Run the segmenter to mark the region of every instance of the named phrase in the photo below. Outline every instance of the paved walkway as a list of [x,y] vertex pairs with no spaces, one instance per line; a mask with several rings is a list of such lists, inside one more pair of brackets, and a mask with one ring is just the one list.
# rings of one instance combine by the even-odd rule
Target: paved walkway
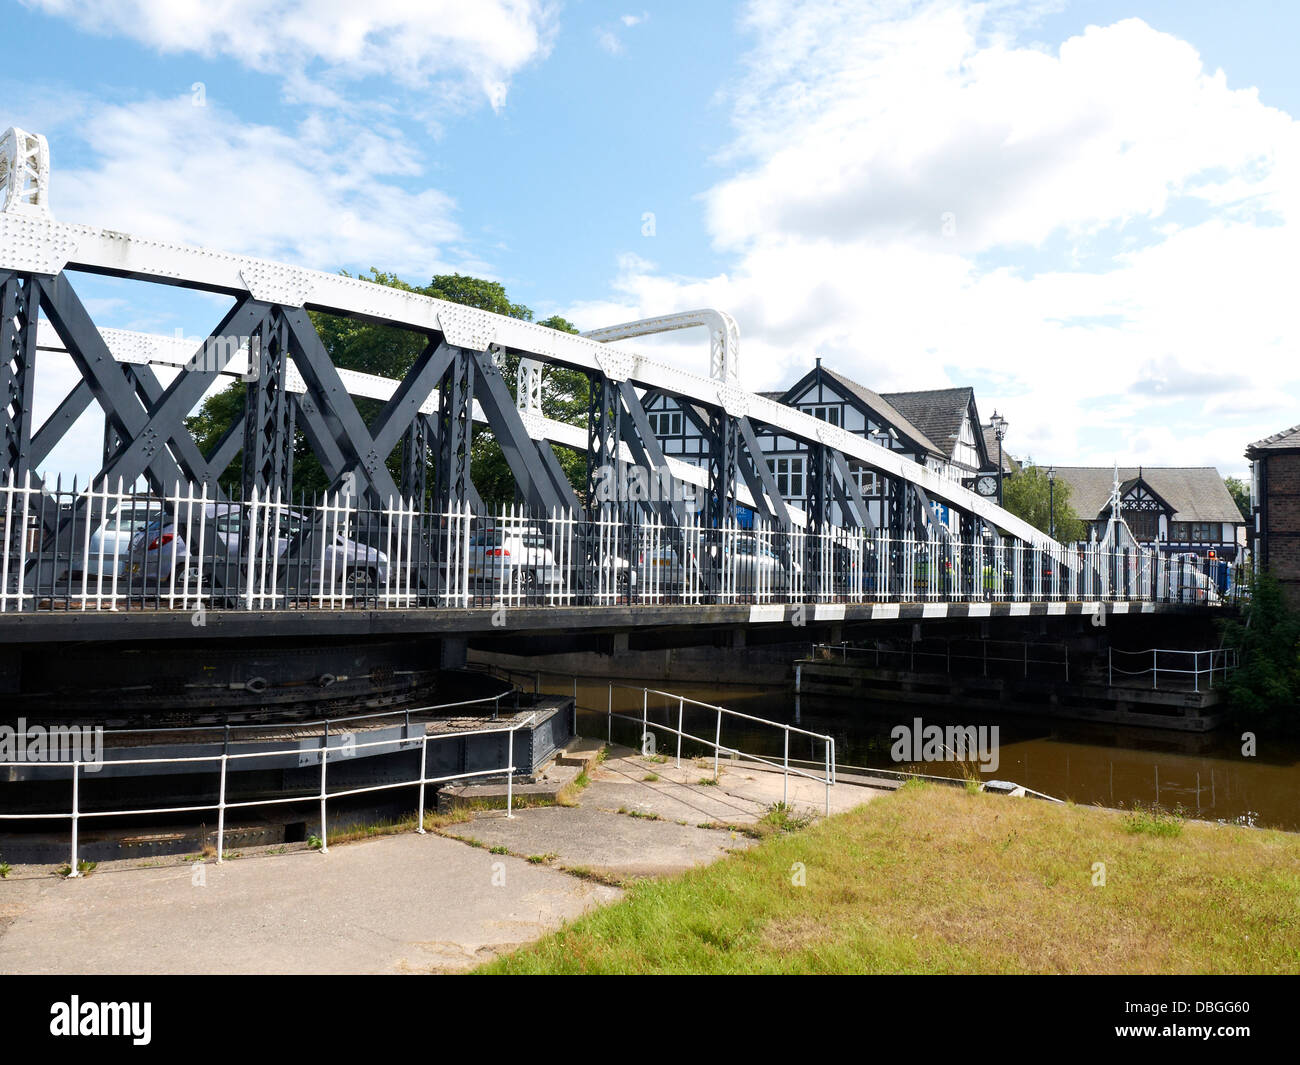
[[[702,785],[712,769],[685,762],[681,770],[624,752],[597,767],[577,807],[542,807],[517,811],[513,820],[491,811],[445,830],[482,845],[411,833],[334,846],[327,856],[311,851],[245,857],[222,864],[180,864],[154,868],[106,862],[89,878],[65,881],[52,877],[17,878],[0,883],[0,973],[373,973],[458,971],[540,937],[594,907],[616,900],[623,892],[612,884],[633,876],[663,875],[712,861],[755,842],[744,832],[723,825],[753,825],[782,794],[781,775],[726,766],[719,785]],[[790,791],[794,807],[813,813],[825,799],[822,786],[801,780]],[[832,810],[846,809],[880,793],[840,784],[833,791]]]

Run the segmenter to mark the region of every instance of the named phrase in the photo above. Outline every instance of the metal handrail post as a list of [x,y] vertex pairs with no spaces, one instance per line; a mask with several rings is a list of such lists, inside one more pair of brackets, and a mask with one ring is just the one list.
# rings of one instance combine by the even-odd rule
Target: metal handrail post
[[722,712],[720,706],[717,710],[717,719],[715,733],[715,756],[714,779],[715,783],[719,778],[720,768],[720,743]]
[[825,749],[825,778],[826,782],[825,789],[825,813],[829,817],[831,804],[830,797],[831,780],[830,777],[831,771],[830,766],[831,762],[830,749],[829,743]]
[[79,806],[79,779],[80,761],[73,760],[72,788],[71,835],[71,857],[69,878],[75,878],[79,876],[78,865],[78,835],[80,811]]
[[788,807],[789,764],[789,728],[783,730],[784,741],[783,764],[783,805]]
[[514,765],[514,742],[515,730],[513,726],[509,731],[508,737],[507,800],[507,819],[513,819],[513,787]]
[[321,841],[321,853],[328,853],[327,830],[327,815],[326,811],[327,793],[328,736],[328,732],[322,737],[321,760],[320,811]]
[[679,697],[679,715],[677,731],[676,766],[679,770],[681,767],[681,757],[682,737],[684,730],[684,698]]
[[222,864],[224,860],[224,833],[226,801],[228,754],[224,752],[221,757],[220,772],[217,841],[217,849],[216,860],[217,864]]
[[422,735],[421,740],[419,771],[419,787],[417,817],[417,834],[426,834],[424,823],[426,789],[427,767],[427,746],[428,736],[427,732]]

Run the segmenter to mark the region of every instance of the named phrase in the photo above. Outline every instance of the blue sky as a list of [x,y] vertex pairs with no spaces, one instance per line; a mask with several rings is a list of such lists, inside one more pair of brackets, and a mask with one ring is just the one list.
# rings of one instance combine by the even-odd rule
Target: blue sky
[[[47,135],[52,153],[51,207],[56,217],[335,270],[391,269],[414,281],[455,269],[494,277],[541,315],[562,312],[583,328],[700,305],[731,310],[742,326],[743,382],[756,389],[784,384],[818,355],[878,390],[974,384],[985,417],[996,406],[1010,417],[1012,450],[1048,463],[1212,464],[1239,472],[1245,443],[1300,420],[1300,362],[1288,305],[1300,214],[1300,86],[1288,51],[1300,34],[1300,5],[1286,3],[950,2],[545,3],[517,0],[453,3],[232,0],[223,12],[132,0],[5,0],[10,59],[1,83],[9,123]],[[203,334],[221,313],[219,300],[88,277],[78,284],[102,325]],[[685,333],[653,345],[664,359],[703,370],[706,342]],[[58,457],[75,467],[89,461],[90,448]]]

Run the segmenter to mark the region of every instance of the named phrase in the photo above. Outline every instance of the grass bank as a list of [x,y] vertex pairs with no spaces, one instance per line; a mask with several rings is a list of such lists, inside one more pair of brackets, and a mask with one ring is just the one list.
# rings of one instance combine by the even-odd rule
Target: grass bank
[[909,786],[890,796],[671,879],[637,882],[623,901],[588,915],[535,944],[487,965],[482,971],[498,973],[706,973],[1300,972],[1300,837],[1285,833],[1187,823],[1165,816],[1139,816],[976,794],[935,786]]

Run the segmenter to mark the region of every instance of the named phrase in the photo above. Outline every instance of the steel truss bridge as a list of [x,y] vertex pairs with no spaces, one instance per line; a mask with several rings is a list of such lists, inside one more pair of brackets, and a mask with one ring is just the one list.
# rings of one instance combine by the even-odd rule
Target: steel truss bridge
[[[1091,611],[1097,605],[1218,603],[1212,580],[1152,552],[1068,549],[985,498],[869,440],[743,389],[738,382],[738,330],[729,316],[708,310],[574,335],[359,279],[53,219],[47,203],[48,155],[43,139],[11,128],[0,144],[0,516],[5,528],[0,612],[27,618],[112,613],[118,639],[122,616],[198,610],[299,614],[299,632],[328,612],[645,608],[644,619],[667,624],[668,609],[736,607],[754,620],[780,621],[799,608],[888,616]],[[72,283],[76,271],[226,295],[234,302],[202,344],[98,328]],[[423,337],[421,354],[400,382],[339,369],[308,317],[311,311],[397,327]],[[51,451],[93,404],[106,421],[102,467],[85,485],[42,473]],[[687,325],[709,328],[712,352],[707,376],[669,366],[610,342]],[[703,467],[666,457],[647,419],[646,404],[659,395],[673,396],[708,441]],[[246,389],[245,413],[206,454],[184,422],[222,376],[242,379]],[[517,487],[518,505],[489,513],[474,488],[470,445],[483,426],[498,440]],[[801,441],[810,462],[806,503],[801,509],[785,504],[759,444],[764,433]],[[591,382],[586,425],[570,425],[541,415],[546,368],[577,370]],[[80,379],[42,423],[32,421],[37,363],[54,352],[70,357]],[[325,471],[331,488],[309,499],[292,493],[293,446],[300,433]],[[647,470],[654,491],[601,495],[610,470]],[[883,520],[878,526],[849,469],[869,467],[881,486]],[[586,492],[574,492],[554,449],[586,454]],[[242,453],[242,490],[231,499],[217,478]],[[506,355],[520,358],[514,395],[501,369]],[[383,408],[367,422],[355,398],[381,399]],[[165,387],[155,370],[175,371]]]

